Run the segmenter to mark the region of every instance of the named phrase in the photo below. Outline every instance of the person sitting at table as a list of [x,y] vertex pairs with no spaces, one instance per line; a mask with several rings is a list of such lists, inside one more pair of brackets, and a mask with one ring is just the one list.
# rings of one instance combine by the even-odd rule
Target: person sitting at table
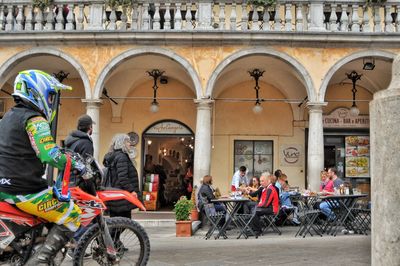
[[297,207],[293,205],[290,197],[291,193],[290,191],[289,193],[289,186],[288,186],[285,181],[282,185],[282,192],[279,199],[280,199],[281,211],[282,215],[280,214],[279,216],[283,216],[278,220],[282,220],[284,221],[289,214],[290,216],[290,213],[293,213],[293,217],[291,221],[294,225],[298,225],[301,223],[298,219],[298,207]]
[[[332,210],[331,211],[332,206],[327,202],[326,201],[322,201],[319,206],[319,208],[321,211],[329,221],[333,221],[336,217]],[[333,182],[334,189],[339,189],[341,184],[343,184],[343,182],[337,175],[337,169],[333,167],[332,167],[328,169],[328,175],[329,179]]]
[[260,217],[264,215],[277,214],[279,210],[279,200],[277,191],[273,184],[275,182],[275,178],[273,175],[267,176],[267,174],[263,173],[260,178],[260,182],[262,187],[263,187],[260,200],[255,209],[255,215],[252,222],[252,226],[254,231],[258,236],[262,231],[261,227]]
[[321,178],[320,185],[320,191],[322,192],[326,185],[328,181],[328,175],[327,171],[323,170],[320,173],[320,180]]
[[331,176],[329,176],[327,172],[325,172],[326,174],[325,181],[323,185],[321,184],[320,188],[320,192],[327,193],[325,194],[330,194],[334,193],[334,183]]
[[252,213],[252,211],[257,204],[260,199],[263,187],[260,186],[260,180],[258,177],[254,176],[251,181],[251,184],[248,188],[247,186],[244,190],[244,194],[252,201],[248,201],[243,204],[243,212],[244,214],[248,214]]
[[[216,198],[215,194],[215,190],[212,185],[213,181],[213,179],[211,175],[207,175],[203,177],[203,179],[202,184],[199,190],[198,195],[199,195],[198,202],[202,202],[202,200],[200,196],[206,199],[208,204],[211,200]],[[224,205],[220,203],[214,203],[215,210],[218,212],[226,212],[226,210]],[[199,209],[202,210],[202,206],[199,206]]]

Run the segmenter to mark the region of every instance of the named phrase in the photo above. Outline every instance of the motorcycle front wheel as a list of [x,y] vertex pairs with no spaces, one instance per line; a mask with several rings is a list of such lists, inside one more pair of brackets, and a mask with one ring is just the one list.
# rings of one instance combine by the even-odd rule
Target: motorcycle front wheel
[[114,217],[107,220],[107,225],[117,253],[118,262],[113,261],[108,257],[102,234],[98,224],[91,227],[81,238],[75,250],[74,255],[73,266],[79,266],[102,265],[106,266],[113,265],[146,265],[150,255],[150,242],[146,232],[140,224],[127,218],[119,217]]

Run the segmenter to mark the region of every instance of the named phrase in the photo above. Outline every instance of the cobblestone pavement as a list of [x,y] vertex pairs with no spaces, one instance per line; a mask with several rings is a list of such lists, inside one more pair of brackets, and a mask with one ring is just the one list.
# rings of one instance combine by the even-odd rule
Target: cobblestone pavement
[[[371,237],[369,236],[339,234],[335,237],[325,235],[321,237],[317,236],[302,238],[294,237],[298,227],[282,227],[282,235],[269,233],[256,239],[252,237],[248,239],[236,239],[237,234],[234,230],[228,232],[229,239],[204,239],[205,230],[201,229],[193,236],[189,238],[175,238],[175,227],[147,227],[146,230],[150,238],[151,244],[150,266],[169,265],[211,266],[216,265],[294,265],[299,266],[304,265],[308,266],[317,265],[371,265]],[[68,259],[62,265],[72,265]]]

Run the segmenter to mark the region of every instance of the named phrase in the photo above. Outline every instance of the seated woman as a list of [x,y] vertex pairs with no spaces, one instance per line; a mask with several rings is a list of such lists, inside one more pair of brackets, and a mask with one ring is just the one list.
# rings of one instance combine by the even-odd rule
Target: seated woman
[[262,228],[260,220],[260,217],[264,215],[277,214],[279,210],[279,199],[277,190],[274,186],[274,181],[275,183],[276,179],[273,175],[267,176],[264,172],[260,178],[260,182],[262,187],[263,187],[260,200],[255,209],[255,215],[253,219],[252,226],[257,235],[261,234]]
[[252,211],[257,204],[261,197],[261,194],[263,187],[260,186],[260,180],[258,177],[254,176],[250,182],[250,186],[245,188],[243,192],[246,196],[250,198],[251,201],[245,202],[243,206],[243,210],[244,214],[248,214],[252,213]]
[[[198,202],[203,204],[208,203],[212,200],[216,198],[215,194],[215,190],[212,186],[212,177],[211,175],[207,175],[203,177],[203,181],[198,194]],[[217,212],[226,212],[225,206],[223,204],[219,203],[214,203],[215,208]],[[200,203],[199,208],[201,212],[203,206]],[[208,202],[203,202],[202,198],[206,199],[207,201]]]
[[290,213],[293,213],[293,219],[290,221],[294,224],[299,226],[300,222],[298,219],[298,208],[292,204],[292,202],[290,196],[289,188],[288,184],[284,183],[282,185],[282,192],[280,195],[281,210],[284,216],[283,215],[284,220]]

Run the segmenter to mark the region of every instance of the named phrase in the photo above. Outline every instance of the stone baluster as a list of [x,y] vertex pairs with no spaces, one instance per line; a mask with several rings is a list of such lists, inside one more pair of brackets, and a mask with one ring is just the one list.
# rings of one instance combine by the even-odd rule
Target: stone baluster
[[32,31],[33,29],[33,8],[31,4],[28,4],[26,7],[26,11],[25,26],[25,30],[28,31]]
[[369,9],[367,5],[365,5],[363,9],[363,17],[362,28],[362,32],[371,32],[371,22],[369,13]]
[[259,30],[259,27],[258,22],[259,18],[257,8],[254,4],[253,6],[253,10],[252,21],[252,27],[251,29],[255,31]]
[[48,11],[46,19],[45,30],[51,31],[49,30],[54,30],[54,12],[53,10],[54,8],[52,4],[48,9]]
[[285,30],[288,31],[292,31],[292,11],[291,13],[292,4],[290,3],[286,3],[285,6]]
[[337,5],[335,4],[331,4],[331,10],[329,22],[329,27],[330,31],[334,32],[338,31],[337,16],[336,11]]
[[161,29],[160,20],[160,3],[154,3],[155,9],[154,15],[153,18],[153,30],[159,30]]
[[64,21],[63,10],[63,6],[64,5],[60,4],[57,6],[57,10],[56,21],[55,30],[63,30],[64,28]]
[[391,10],[391,6],[387,4],[386,4],[384,9],[385,11],[385,32],[393,32],[395,31],[394,28],[392,21]]
[[122,8],[121,21],[119,26],[119,30],[126,30],[127,28],[127,6],[125,5],[123,5]]
[[115,30],[117,29],[117,25],[116,23],[117,19],[116,12],[116,8],[114,7],[112,7],[111,12],[109,18],[110,22],[108,26],[108,30]]
[[132,9],[131,16],[132,17],[131,22],[131,30],[137,30],[139,29],[138,24],[138,4],[135,0],[132,5]]
[[191,11],[192,5],[191,3],[186,3],[186,9],[185,20],[186,24],[185,27],[187,30],[191,30],[193,29],[192,20],[192,15]]
[[164,25],[164,29],[166,30],[170,30],[171,28],[171,18],[170,7],[170,3],[168,2],[166,3],[165,4],[165,10],[164,21],[165,19]]
[[15,28],[16,31],[23,31],[24,27],[23,25],[24,23],[24,7],[23,5],[19,5],[17,6],[18,10],[18,13],[16,17],[16,21]]
[[150,30],[150,23],[149,6],[149,1],[148,3],[147,1],[143,3],[143,30],[145,30],[143,31]]
[[76,22],[76,29],[79,30],[83,30],[84,28],[83,21],[84,23],[84,4],[79,4],[78,7],[78,12]]
[[303,4],[299,3],[298,2],[295,6],[296,12],[296,31],[303,31],[304,29],[303,12]]
[[174,29],[177,30],[181,30],[182,28],[182,20],[181,7],[181,3],[176,3],[175,5],[176,9],[174,17]]
[[11,5],[11,4],[7,6],[8,10],[8,13],[6,18],[6,22],[5,31],[12,31],[14,28],[14,23],[13,8],[14,10],[13,5]]
[[275,7],[275,11],[274,26],[274,30],[277,31],[281,31],[282,26],[281,22],[280,13],[280,5],[278,2]]
[[230,30],[235,31],[236,29],[237,12],[236,11],[236,4],[234,1],[231,6],[230,23]]
[[40,8],[36,8],[37,11],[34,16],[34,30],[37,31],[42,31],[43,29],[43,12]]
[[68,13],[66,18],[67,22],[65,28],[67,30],[74,30],[75,13],[74,15],[75,6],[72,2],[71,4],[68,4],[67,7]]
[[0,5],[0,31],[3,31],[4,29],[4,23],[5,19],[4,10],[4,6],[2,5]]
[[374,32],[382,32],[382,26],[380,14],[380,6],[378,5],[376,5],[373,7],[374,11]]
[[360,26],[359,22],[358,7],[360,7],[356,4],[353,4],[352,7],[352,18],[351,31],[354,32],[360,32]]
[[268,6],[264,6],[263,11],[263,30],[266,31],[270,31],[271,29],[270,20],[270,16],[268,8]]
[[248,20],[247,5],[246,1],[243,1],[242,6],[242,13],[241,26],[241,30],[246,31],[248,30]]
[[196,28],[199,24],[199,13],[198,9],[199,11],[199,7],[195,2],[195,13],[194,15],[195,19],[193,28]]
[[346,32],[348,31],[348,20],[347,9],[348,5],[346,4],[342,4],[342,10],[340,22],[340,30]]
[[220,3],[219,6],[220,11],[219,14],[219,29],[224,30],[225,28],[225,3]]
[[399,5],[397,6],[396,7],[396,12],[397,14],[395,22],[396,26],[396,32],[400,32],[400,5]]

